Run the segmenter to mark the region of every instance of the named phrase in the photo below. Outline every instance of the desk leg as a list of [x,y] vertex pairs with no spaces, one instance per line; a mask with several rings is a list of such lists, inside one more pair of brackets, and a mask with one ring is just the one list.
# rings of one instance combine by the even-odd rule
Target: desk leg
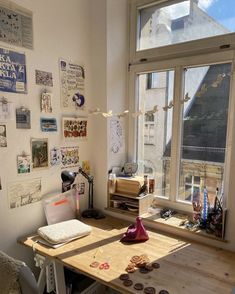
[[54,261],[53,260],[54,269],[55,279],[56,289],[56,293],[59,294],[66,294],[66,288],[64,274],[64,270],[63,265],[58,262]]

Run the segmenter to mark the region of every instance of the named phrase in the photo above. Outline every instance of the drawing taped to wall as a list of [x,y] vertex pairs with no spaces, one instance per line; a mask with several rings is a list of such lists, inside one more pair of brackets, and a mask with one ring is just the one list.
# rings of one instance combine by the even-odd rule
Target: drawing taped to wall
[[52,103],[51,105],[52,98],[52,94],[47,92],[43,92],[41,95],[41,112],[47,113],[51,113],[52,111]]
[[6,129],[6,125],[4,124],[0,124],[0,147],[7,147],[7,138]]
[[[9,8],[4,7],[9,1],[5,1],[4,6],[0,5],[0,21],[1,25],[0,30],[0,41],[8,43],[14,46],[19,46],[24,47],[29,49],[33,49],[33,34],[32,17],[32,13],[28,10],[27,10],[22,7],[17,7],[17,9],[13,9],[12,2],[8,4]],[[19,8],[22,13],[19,12]]]
[[63,138],[67,140],[74,139],[87,139],[87,126],[88,122],[87,118],[62,118],[62,126]]
[[32,169],[34,170],[43,168],[47,168],[49,166],[48,157],[48,140],[47,138],[43,138],[35,139],[37,138],[32,138],[31,141],[31,151],[32,165]]
[[79,65],[75,63],[70,62],[64,59],[59,60],[60,77],[61,99],[61,106],[66,110],[85,110],[85,74],[84,67]]
[[40,118],[41,131],[44,132],[56,132],[57,130],[57,122],[55,118]]
[[21,174],[30,173],[31,169],[31,156],[29,155],[20,155],[18,156],[17,157],[17,170],[18,174]]
[[50,162],[51,166],[59,165],[61,162],[61,153],[59,148],[57,147],[55,147],[51,149],[50,152]]
[[16,109],[16,128],[19,129],[30,129],[31,127],[30,114],[30,110],[26,108],[22,107]]
[[62,168],[66,168],[79,166],[79,147],[75,146],[76,147],[61,147],[61,158]]
[[2,48],[0,48],[1,66],[1,68],[5,68],[5,70],[1,70],[0,73],[0,91],[18,93],[27,93],[26,69],[26,63],[25,54],[14,51],[9,50]]
[[12,209],[30,204],[40,201],[42,197],[41,194],[41,179],[29,179],[31,180],[27,180],[16,182],[12,182],[8,183],[8,195],[9,205],[10,209]]
[[124,130],[123,121],[120,119],[116,119],[114,118],[110,120],[110,149],[111,153],[116,154],[120,153],[124,153]]
[[44,71],[39,70],[35,70],[35,76],[36,84],[39,85],[53,87],[53,80],[52,73]]

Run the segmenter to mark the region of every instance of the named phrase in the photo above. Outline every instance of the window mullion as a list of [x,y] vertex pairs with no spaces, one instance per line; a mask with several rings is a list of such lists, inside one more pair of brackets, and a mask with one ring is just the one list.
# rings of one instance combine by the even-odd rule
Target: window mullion
[[174,107],[173,116],[173,125],[171,153],[171,166],[170,175],[171,183],[170,200],[175,202],[177,198],[178,192],[179,166],[180,168],[180,150],[181,142],[182,120],[181,121],[182,114],[182,104],[181,104],[183,89],[183,69],[181,66],[177,66],[175,69],[174,93],[174,99],[173,103]]

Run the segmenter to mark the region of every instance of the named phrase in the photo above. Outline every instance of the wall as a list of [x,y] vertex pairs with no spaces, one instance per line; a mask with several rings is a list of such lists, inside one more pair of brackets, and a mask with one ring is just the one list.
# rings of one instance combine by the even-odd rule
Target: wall
[[[26,57],[28,84],[28,94],[18,94],[0,93],[13,102],[16,107],[25,106],[31,110],[31,130],[16,129],[15,120],[11,121],[7,121],[7,130],[8,148],[0,148],[0,173],[3,189],[0,193],[0,249],[15,257],[22,259],[31,264],[31,253],[26,249],[16,243],[17,237],[22,236],[35,231],[40,226],[46,224],[41,202],[14,209],[8,209],[7,186],[10,181],[23,181],[29,179],[38,178],[42,178],[42,194],[47,194],[53,191],[60,191],[61,185],[60,175],[61,171],[61,167],[53,167],[44,170],[31,172],[29,175],[17,175],[16,164],[16,156],[21,154],[24,151],[30,154],[30,137],[39,138],[47,137],[49,141],[49,147],[60,146],[71,146],[75,143],[63,143],[61,136],[61,118],[64,113],[61,113],[60,100],[58,58],[61,57],[69,59],[85,65],[86,73],[86,96],[89,105],[91,102],[91,49],[91,37],[90,32],[91,28],[90,5],[91,1],[77,0],[69,0],[68,2],[61,0],[40,1],[34,0],[16,0],[15,3],[33,11],[34,38],[34,50],[29,50],[6,45],[8,44],[0,43],[1,47],[12,48],[12,49],[25,52]],[[40,117],[43,116],[40,112],[40,93],[44,88],[35,84],[35,69],[45,70],[53,73],[54,85],[51,89],[53,96],[52,106],[54,112],[46,117],[56,117],[58,125],[58,132],[50,134],[40,132]],[[80,154],[80,161],[90,159],[88,146],[90,139],[86,142],[79,142]],[[83,198],[81,206],[85,207],[87,203],[87,198]]]

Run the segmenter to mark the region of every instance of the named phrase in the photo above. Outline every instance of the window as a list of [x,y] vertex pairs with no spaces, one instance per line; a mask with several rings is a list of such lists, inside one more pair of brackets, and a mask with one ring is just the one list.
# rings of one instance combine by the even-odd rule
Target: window
[[178,1],[178,3],[170,3],[173,1],[167,1],[141,8],[138,9],[138,17],[137,50],[142,50],[180,43],[193,40],[197,40],[209,37],[227,34],[235,31],[234,21],[235,15],[235,7],[231,3],[227,5],[224,0],[211,1],[190,0],[186,1]]
[[[235,25],[231,25],[230,21],[235,18],[235,9],[231,6],[231,10],[226,7],[223,1],[207,1],[211,6],[202,6],[206,1],[161,1],[135,0],[132,6],[132,15],[138,15],[138,23],[132,16],[131,33],[135,32],[136,40],[131,34],[130,61],[130,84],[131,110],[140,114],[130,124],[129,148],[138,162],[140,174],[148,173],[155,178],[155,195],[159,200],[159,204],[186,211],[192,211],[192,203],[202,201],[206,189],[208,196],[209,205],[214,205],[216,195],[225,195],[224,191],[228,190],[230,160],[232,152],[231,146],[232,132],[231,118],[233,114],[234,99],[231,99],[235,84],[230,82],[234,63],[234,53],[233,49]],[[224,40],[232,47],[223,51]],[[221,11],[221,16],[215,11],[219,6]],[[208,48],[217,44],[210,53]],[[200,55],[195,51],[200,47]]]

